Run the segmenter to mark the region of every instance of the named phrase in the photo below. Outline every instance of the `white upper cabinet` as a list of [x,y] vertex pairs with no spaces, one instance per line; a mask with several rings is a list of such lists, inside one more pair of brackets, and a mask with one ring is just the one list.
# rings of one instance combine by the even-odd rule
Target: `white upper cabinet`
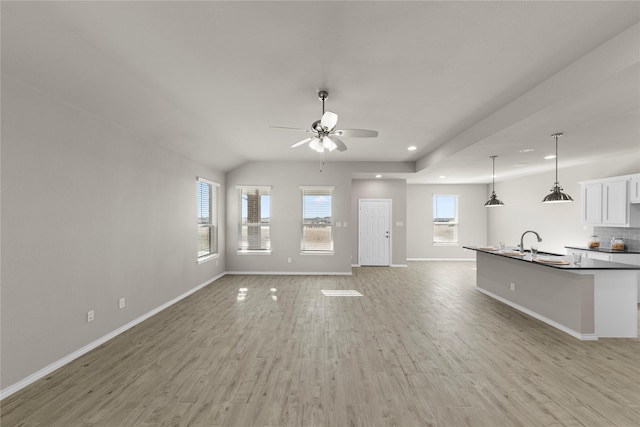
[[628,179],[619,181],[607,182],[603,184],[603,224],[613,225],[628,226],[628,221],[629,204],[628,197]]
[[630,203],[640,203],[640,174],[636,174],[631,176],[630,181],[629,195],[630,197]]
[[636,174],[591,181],[581,183],[582,189],[582,223],[589,225],[599,225],[617,227],[640,227],[640,205],[631,204],[634,197],[634,183],[632,179],[640,177],[640,174]]
[[582,213],[583,211],[582,222],[585,224],[602,224],[602,212],[603,208],[602,201],[602,184],[599,183],[582,184]]

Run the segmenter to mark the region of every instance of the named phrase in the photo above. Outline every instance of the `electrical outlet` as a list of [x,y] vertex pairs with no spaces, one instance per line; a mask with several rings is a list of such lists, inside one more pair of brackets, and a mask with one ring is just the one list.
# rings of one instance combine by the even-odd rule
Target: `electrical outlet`
[[123,297],[119,299],[119,304],[118,302],[119,308],[120,309],[126,308],[125,307],[126,305],[125,298]]
[[91,310],[87,312],[87,322],[92,322],[94,319],[94,310]]
[[290,263],[292,262],[291,256],[290,258],[289,256],[287,262]]
[[511,291],[515,291],[515,283],[511,283],[510,285],[510,289]]

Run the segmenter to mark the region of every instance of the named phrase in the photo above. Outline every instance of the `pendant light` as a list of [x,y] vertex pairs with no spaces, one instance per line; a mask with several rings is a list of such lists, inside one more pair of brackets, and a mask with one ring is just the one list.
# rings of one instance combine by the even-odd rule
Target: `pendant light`
[[570,195],[562,192],[563,188],[559,185],[558,178],[558,138],[564,134],[562,133],[556,133],[551,135],[552,138],[555,138],[556,154],[555,161],[555,171],[556,175],[555,182],[550,194],[545,197],[542,202],[545,203],[555,203],[574,202]]
[[486,202],[484,206],[487,207],[493,207],[504,206],[503,202],[498,199],[497,198],[495,192],[495,158],[499,156],[493,155],[489,157],[492,158],[493,162],[492,187],[492,193],[490,199]]

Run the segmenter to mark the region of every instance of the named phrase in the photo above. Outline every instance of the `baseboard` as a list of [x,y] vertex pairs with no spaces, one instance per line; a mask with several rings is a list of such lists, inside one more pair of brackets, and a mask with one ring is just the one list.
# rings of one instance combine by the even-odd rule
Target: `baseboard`
[[68,355],[50,364],[12,385],[0,390],[0,400],[4,399],[14,393],[36,381],[48,375],[54,371],[92,350],[140,323],[183,299],[224,276],[224,272],[202,283],[182,294],[148,312],[117,329],[107,334],[88,344]]
[[477,287],[476,289],[480,292],[505,304],[534,318],[543,322],[580,340],[597,340],[598,338],[596,334],[584,334],[571,329],[548,318],[517,304],[510,301],[498,295],[484,289]]
[[351,267],[353,268],[360,267],[360,265],[358,264],[352,264]]
[[407,261],[471,261],[475,262],[475,258],[407,258]]
[[392,264],[388,267],[395,267],[393,268],[398,267],[405,267],[405,268],[409,266],[406,264]]
[[224,274],[233,275],[312,275],[310,276],[319,275],[352,275],[352,271],[346,272],[306,272],[284,271],[228,271]]

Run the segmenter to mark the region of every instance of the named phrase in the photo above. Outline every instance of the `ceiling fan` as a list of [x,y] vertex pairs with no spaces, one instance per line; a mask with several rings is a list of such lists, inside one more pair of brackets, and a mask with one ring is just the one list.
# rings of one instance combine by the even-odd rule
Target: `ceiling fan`
[[287,127],[273,126],[269,126],[272,128],[287,129],[315,134],[292,145],[291,149],[308,143],[310,148],[321,153],[325,151],[332,151],[337,150],[341,152],[347,150],[347,146],[337,137],[377,137],[378,131],[359,129],[348,129],[338,130],[336,127],[338,115],[330,111],[325,111],[325,101],[328,97],[328,91],[320,90],[317,95],[322,102],[322,109],[323,113],[321,119],[312,123],[310,129],[303,129]]

